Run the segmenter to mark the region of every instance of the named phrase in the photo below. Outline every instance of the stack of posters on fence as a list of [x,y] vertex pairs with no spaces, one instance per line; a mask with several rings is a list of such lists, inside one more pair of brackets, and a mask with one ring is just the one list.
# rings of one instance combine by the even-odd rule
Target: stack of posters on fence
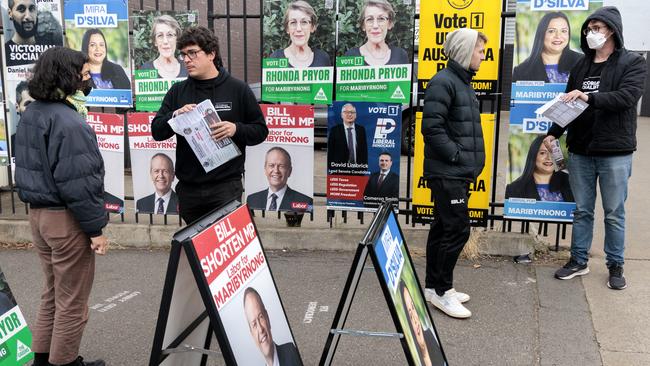
[[301,360],[263,249],[250,215],[249,209],[245,204],[195,236],[191,241],[215,306],[238,365],[252,365],[273,364],[275,356],[281,365],[303,365]]
[[261,105],[269,132],[267,139],[261,144],[255,146],[247,147],[245,167],[246,174],[245,185],[247,197],[246,201],[250,208],[273,211],[313,212],[314,119],[314,106]]
[[[487,226],[487,216],[489,205],[492,180],[492,171],[494,142],[495,114],[481,114],[481,123],[483,132],[485,151],[485,165],[483,170],[474,183],[470,183],[470,196],[468,204],[469,212],[470,224],[474,226]],[[431,199],[431,193],[426,180],[423,175],[424,149],[424,143],[423,136],[421,132],[422,118],[422,112],[416,113],[416,120],[414,136],[415,138],[415,147],[413,169],[413,221],[419,223],[428,223],[432,221],[433,217],[434,203]]]
[[327,208],[361,211],[375,211],[379,204],[387,200],[397,204],[399,193],[401,134],[401,105],[378,103],[353,103],[335,102],[328,110],[327,200]]
[[306,104],[331,104],[332,98],[334,72],[332,63],[335,45],[335,2],[318,0],[303,1],[279,0],[279,1],[264,1],[263,42],[263,61],[262,100],[267,101],[295,102]]
[[96,113],[90,112],[87,117],[87,122],[95,131],[99,148],[104,161],[105,173],[104,184],[105,190],[104,197],[106,210],[110,212],[119,213],[124,213],[124,116],[120,114]]
[[132,12],[133,30],[133,54],[136,107],[137,111],[157,111],[160,107],[163,98],[169,89],[174,83],[184,80],[188,75],[183,60],[179,58],[179,53],[176,49],[176,39],[181,36],[182,30],[197,23],[197,11],[182,12],[166,11],[145,11],[141,10]]
[[568,182],[568,173],[564,171],[554,171],[550,152],[540,142],[553,122],[548,119],[535,113],[538,108],[564,91],[571,67],[580,59],[580,27],[588,15],[603,4],[600,0],[557,3],[555,7],[549,8],[545,2],[524,0],[518,0],[517,5],[517,19],[513,66],[512,103],[510,116],[509,163],[506,178],[506,198],[504,216],[510,218],[562,221],[572,221],[572,212],[575,206],[571,189]]
[[84,52],[89,56],[90,72],[94,87],[87,100],[87,106],[128,107],[132,106],[132,95],[130,78],[131,72],[131,63],[129,49],[128,3],[124,0],[65,0],[64,9],[64,16],[66,27],[66,42],[70,48]]
[[414,5],[411,0],[393,0],[368,2],[368,0],[339,0],[338,42],[336,54],[336,99],[342,101],[357,101],[399,103],[408,103],[411,89],[411,66],[413,59],[413,31]]
[[175,175],[175,165],[176,135],[165,141],[155,141],[151,135],[150,124],[156,113],[129,113],[127,117],[130,154],[132,170],[133,191],[136,213],[161,214],[178,214],[178,200],[174,189],[176,184]]
[[32,335],[27,325],[24,317],[9,287],[4,274],[0,267],[0,365],[5,366],[15,366],[22,365],[33,359],[33,354],[30,348],[32,341]]
[[[26,81],[30,74],[33,66],[44,51],[51,47],[63,45],[63,31],[61,15],[61,2],[57,0],[17,0],[11,1],[3,0],[1,9],[3,28],[2,42],[4,46],[4,98],[7,114],[7,128],[10,146],[14,140],[16,130],[22,111],[33,99],[28,94]],[[4,145],[0,141],[0,148]],[[5,146],[4,151],[8,151]],[[7,6],[11,3],[12,7]]]

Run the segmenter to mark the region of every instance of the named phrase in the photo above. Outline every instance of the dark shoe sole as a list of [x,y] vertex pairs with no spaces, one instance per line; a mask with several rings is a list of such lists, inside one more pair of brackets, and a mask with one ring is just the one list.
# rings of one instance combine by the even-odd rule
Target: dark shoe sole
[[613,287],[611,286],[609,280],[607,283],[608,288],[615,290],[623,290],[627,288],[627,284],[626,284],[622,287]]
[[566,280],[571,279],[577,276],[581,276],[585,275],[589,273],[589,269],[588,267],[584,269],[574,272],[569,275],[565,276],[559,276],[556,274],[555,273],[555,278],[562,280]]

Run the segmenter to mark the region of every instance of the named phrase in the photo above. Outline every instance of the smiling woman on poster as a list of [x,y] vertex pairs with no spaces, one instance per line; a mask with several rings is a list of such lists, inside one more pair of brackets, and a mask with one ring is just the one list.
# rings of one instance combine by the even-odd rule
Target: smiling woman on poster
[[161,15],[153,20],[150,38],[153,46],[157,48],[159,56],[152,61],[145,62],[140,69],[149,70],[157,70],[159,78],[169,79],[187,77],[187,70],[184,64],[180,62],[176,55],[176,40],[181,33],[181,28],[177,20],[169,15]]
[[561,12],[548,12],[540,21],[536,31],[531,53],[523,62],[514,68],[512,82],[520,80],[543,81],[551,83],[567,83],[570,70],[583,55],[570,49],[569,44],[571,34],[570,25],[567,16]]
[[331,66],[331,62],[328,54],[319,49],[314,49],[310,48],[309,43],[310,36],[316,31],[317,25],[317,16],[312,6],[305,1],[300,0],[289,3],[283,19],[284,31],[289,35],[290,43],[288,47],[273,52],[269,57],[272,58],[287,58],[290,66],[296,68],[319,67],[324,67]]
[[97,28],[91,28],[85,32],[82,40],[81,51],[89,56],[90,74],[95,88],[100,89],[131,89],[130,82],[123,68],[119,65],[110,61],[107,59],[108,47],[104,34]]
[[528,198],[535,199],[539,201],[574,202],[574,198],[570,187],[568,174],[562,171],[555,171],[550,151],[545,146],[542,142],[545,136],[538,136],[531,144],[527,156],[524,171],[520,177],[506,186],[505,199],[513,197],[520,198]]
[[372,66],[403,64],[410,63],[407,52],[403,48],[389,46],[386,42],[386,38],[388,31],[394,27],[395,13],[391,4],[386,0],[367,0],[364,4],[359,17],[358,24],[361,29],[366,35],[366,41],[362,46],[353,48],[346,52],[344,56],[363,56],[366,64]]

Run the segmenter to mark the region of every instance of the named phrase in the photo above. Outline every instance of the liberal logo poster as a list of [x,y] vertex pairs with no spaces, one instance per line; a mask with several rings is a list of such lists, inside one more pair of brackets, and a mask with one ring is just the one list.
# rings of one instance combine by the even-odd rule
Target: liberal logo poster
[[273,211],[313,212],[314,142],[314,106],[280,105],[260,105],[270,134],[262,144],[246,147],[245,179],[246,203],[253,209]]
[[[551,121],[535,113],[538,108],[564,91],[570,70],[583,54],[580,48],[580,28],[587,16],[603,4],[600,0],[588,0],[565,2],[554,2],[538,0],[518,0],[517,5],[516,32],[513,64],[512,93],[512,102],[510,114],[509,157],[506,182],[504,217],[540,220],[572,221],[575,205],[568,179],[568,171],[555,169],[551,154],[541,142],[551,125]],[[564,137],[560,141],[567,159]]]
[[[481,122],[484,140],[485,152],[486,159],[484,169],[474,182],[470,186],[470,195],[468,204],[469,212],[470,224],[474,226],[487,226],[487,217],[490,199],[491,185],[492,179],[495,119],[495,114],[481,114]],[[431,201],[431,191],[424,177],[423,165],[424,159],[424,140],[421,132],[422,118],[422,113],[417,111],[416,115],[414,160],[413,171],[413,221],[419,223],[430,223],[433,219],[433,212],[435,203]]]
[[136,107],[137,111],[150,111],[157,112],[167,91],[174,83],[184,80],[188,75],[183,60],[179,57],[179,52],[176,48],[176,41],[184,29],[197,23],[197,11],[182,12],[166,11],[147,11],[139,10],[132,13],[131,18],[133,22],[133,55]]
[[273,364],[276,357],[282,365],[303,365],[270,270],[269,265],[251,217],[248,206],[244,205],[207,228],[191,240],[215,306],[238,365],[254,365]]
[[127,113],[130,159],[131,157],[133,191],[136,213],[143,214],[178,215],[178,201],[175,189],[177,181],[175,177],[176,143],[176,135],[165,141],[157,141],[152,138],[150,124],[156,113]]
[[105,193],[104,191],[105,208],[108,212],[117,213],[124,213],[124,116],[120,114],[96,113],[90,112],[87,117],[87,122],[95,131],[100,152],[104,161],[105,172],[104,183]]
[[128,3],[124,0],[65,0],[64,7],[64,16],[66,28],[66,42],[69,47],[87,54],[89,59],[91,77],[94,85],[93,90],[87,98],[87,106],[114,107],[132,107],[131,74],[131,62],[129,48]]
[[24,317],[10,289],[4,274],[0,267],[0,366],[16,366],[23,365],[33,359],[33,354],[30,348],[32,341],[32,335],[27,325]]
[[[31,73],[32,68],[42,53],[51,47],[63,45],[63,30],[61,14],[61,0],[18,0],[12,1],[2,0],[2,20],[4,32],[2,36],[4,47],[4,99],[6,110],[8,137],[9,146],[13,143],[21,114],[29,103],[33,100],[27,90],[27,80]],[[0,156],[6,156],[7,147],[4,146],[4,153],[0,150]],[[5,144],[0,143],[0,148]]]
[[399,192],[401,133],[401,104],[340,102],[336,101],[328,110],[327,189],[327,209],[362,211],[375,211],[380,204],[386,201],[398,204]]
[[363,0],[339,0],[338,42],[336,54],[336,99],[342,101],[355,101],[397,103],[409,103],[411,88],[411,67],[413,60],[414,2],[410,0],[367,1]]
[[333,62],[335,49],[336,10],[335,6],[336,2],[332,0],[314,0],[302,1],[281,0],[277,1],[264,1],[263,22],[262,99],[266,101],[291,102],[306,104],[331,104],[334,74]]

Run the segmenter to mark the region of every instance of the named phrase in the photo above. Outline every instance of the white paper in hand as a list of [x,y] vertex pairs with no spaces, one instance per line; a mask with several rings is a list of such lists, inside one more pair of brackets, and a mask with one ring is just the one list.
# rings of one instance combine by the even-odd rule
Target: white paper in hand
[[558,125],[562,127],[566,127],[571,122],[577,118],[589,105],[580,99],[570,102],[564,102],[559,98],[565,94],[561,93],[551,100],[536,110],[536,114],[544,116]]

